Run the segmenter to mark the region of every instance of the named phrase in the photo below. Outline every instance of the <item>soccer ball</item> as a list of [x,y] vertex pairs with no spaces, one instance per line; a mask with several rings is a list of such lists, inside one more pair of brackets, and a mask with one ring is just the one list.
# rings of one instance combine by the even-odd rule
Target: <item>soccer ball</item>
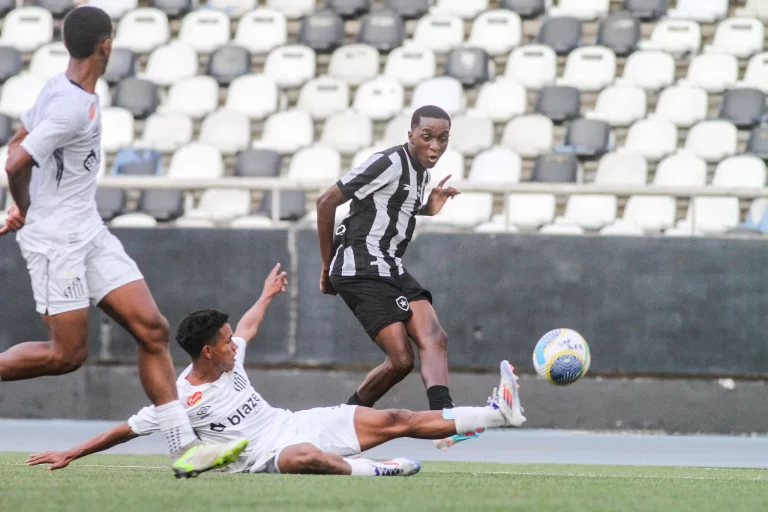
[[574,330],[568,329],[555,329],[544,335],[537,343],[533,355],[533,364],[538,374],[545,377],[553,384],[563,386],[574,383],[587,373],[591,360],[589,346],[582,336]]

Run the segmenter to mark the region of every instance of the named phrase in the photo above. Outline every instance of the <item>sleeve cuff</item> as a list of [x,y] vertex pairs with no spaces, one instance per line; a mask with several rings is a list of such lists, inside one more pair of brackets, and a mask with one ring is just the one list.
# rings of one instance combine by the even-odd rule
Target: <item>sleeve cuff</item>
[[348,187],[339,180],[336,184],[337,186],[340,190],[343,196],[347,199],[354,199],[355,195],[355,192]]
[[26,151],[30,156],[35,167],[40,167],[39,163],[43,160],[30,149],[26,143],[26,139],[20,143],[20,147]]

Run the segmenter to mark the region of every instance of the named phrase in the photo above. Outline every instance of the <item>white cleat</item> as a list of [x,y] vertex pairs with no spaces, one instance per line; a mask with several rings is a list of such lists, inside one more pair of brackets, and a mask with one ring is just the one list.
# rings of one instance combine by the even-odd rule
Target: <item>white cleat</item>
[[517,377],[514,372],[514,367],[507,361],[505,360],[500,363],[500,368],[501,380],[498,388],[495,392],[490,404],[494,408],[500,410],[506,421],[506,426],[513,427],[520,427],[527,420],[523,415],[523,410],[518,393],[519,385],[517,381]]
[[405,458],[397,458],[389,461],[379,462],[373,462],[377,476],[413,476],[421,470],[421,466],[419,462]]

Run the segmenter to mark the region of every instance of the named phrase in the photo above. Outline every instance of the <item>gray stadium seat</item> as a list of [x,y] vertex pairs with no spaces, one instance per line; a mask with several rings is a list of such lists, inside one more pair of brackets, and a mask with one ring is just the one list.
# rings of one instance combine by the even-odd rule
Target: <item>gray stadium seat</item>
[[7,14],[16,7],[16,0],[0,0],[0,16],[4,17]]
[[24,65],[22,53],[18,49],[7,46],[0,46],[0,82],[3,82],[12,77],[19,74],[22,70]]
[[564,145],[557,149],[558,152],[563,152],[572,153],[582,157],[598,157],[609,151],[611,136],[611,129],[609,124],[603,121],[591,119],[578,119],[570,122],[567,131]]
[[137,63],[136,55],[129,48],[113,48],[107,68],[103,77],[111,86],[127,78],[135,76]]
[[146,176],[151,176],[160,174],[162,167],[162,155],[160,152],[148,149],[137,149],[127,148],[119,151],[116,156],[113,165],[113,175]]
[[44,8],[50,11],[54,18],[62,18],[71,10],[76,6],[74,0],[36,0],[32,3],[36,6]]
[[623,5],[623,9],[630,12],[635,17],[643,21],[653,21],[661,18],[666,15],[668,8],[669,0],[624,0]]
[[159,189],[143,190],[138,201],[137,209],[139,212],[147,214],[153,217],[160,222],[168,222],[176,219],[180,217],[184,214],[184,193],[180,190]]
[[761,91],[757,89],[745,88],[737,88],[725,92],[721,105],[719,114],[719,118],[729,120],[735,124],[739,129],[751,128],[760,123],[766,111],[765,104],[765,94]]
[[372,6],[372,0],[328,0],[327,7],[346,19],[357,18],[370,11]]
[[112,188],[98,188],[96,194],[96,201],[99,214],[102,220],[109,221],[116,217],[125,213],[127,204],[126,192],[122,189]]
[[120,82],[116,87],[113,99],[113,106],[124,108],[131,112],[135,119],[145,119],[155,112],[159,104],[158,86],[151,81],[134,78],[128,78]]
[[330,10],[322,10],[305,17],[302,21],[298,36],[298,42],[311,48],[319,53],[328,53],[332,52],[339,47],[344,44],[344,23],[340,16]]
[[578,160],[574,155],[566,154],[549,154],[539,156],[535,162],[532,177],[532,181],[539,182],[563,182],[567,183],[571,182],[575,183],[578,178]]
[[558,55],[566,55],[582,44],[583,36],[583,29],[582,22],[577,19],[569,17],[552,17],[542,21],[537,37],[537,42],[552,47]]
[[398,47],[402,46],[405,36],[405,27],[403,19],[395,11],[381,10],[367,15],[361,20],[358,35],[358,42],[370,45],[381,52],[388,52]]
[[545,115],[557,123],[568,121],[579,118],[581,109],[581,93],[578,89],[568,86],[549,86],[543,88],[540,92],[538,100],[535,108],[535,112]]
[[251,73],[251,55],[249,51],[241,46],[233,45],[228,45],[219,48],[214,51],[210,57],[207,68],[207,74],[215,78],[220,85],[230,85],[232,81],[239,77]]
[[763,125],[753,129],[748,140],[745,152],[754,154],[764,160],[768,161],[768,125]]
[[597,44],[611,49],[619,56],[626,56],[635,51],[641,38],[641,24],[632,14],[625,12],[618,12],[610,15],[601,22],[599,28],[597,38]]
[[385,0],[384,5],[385,7],[394,11],[401,15],[405,19],[416,19],[420,18],[430,10],[430,0]]
[[[306,200],[305,193],[301,191],[280,191],[280,220],[294,221],[300,219],[306,215]],[[266,216],[271,217],[272,211],[272,191],[267,191],[264,195],[259,212]]]
[[472,87],[485,82],[489,80],[489,64],[490,58],[487,52],[480,48],[463,47],[451,51],[446,58],[445,69],[446,75],[457,79],[466,87]]
[[235,166],[235,172],[236,176],[247,177],[275,177],[279,176],[281,172],[283,155],[275,151],[263,149],[251,149],[253,150],[243,151],[237,155]]
[[[10,141],[14,134],[12,123],[13,121],[11,117],[4,114],[0,114],[0,146],[4,146]],[[4,171],[4,169],[0,169],[0,173]]]
[[545,13],[547,7],[546,0],[501,0],[501,8],[509,9],[519,14],[521,18],[526,19],[536,18]]
[[194,8],[193,0],[151,0],[149,5],[162,11],[170,18],[178,18],[182,17]]

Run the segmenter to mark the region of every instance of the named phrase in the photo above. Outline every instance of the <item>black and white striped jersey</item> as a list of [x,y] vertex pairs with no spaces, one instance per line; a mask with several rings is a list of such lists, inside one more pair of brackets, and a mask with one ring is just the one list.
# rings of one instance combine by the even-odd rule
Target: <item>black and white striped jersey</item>
[[424,193],[430,179],[430,171],[421,167],[409,153],[406,144],[375,153],[360,166],[347,173],[337,184],[345,197],[352,199],[350,211],[335,232],[334,253],[330,274],[334,276],[368,276],[391,277],[404,274],[402,258],[413,235],[417,215],[424,204]]

